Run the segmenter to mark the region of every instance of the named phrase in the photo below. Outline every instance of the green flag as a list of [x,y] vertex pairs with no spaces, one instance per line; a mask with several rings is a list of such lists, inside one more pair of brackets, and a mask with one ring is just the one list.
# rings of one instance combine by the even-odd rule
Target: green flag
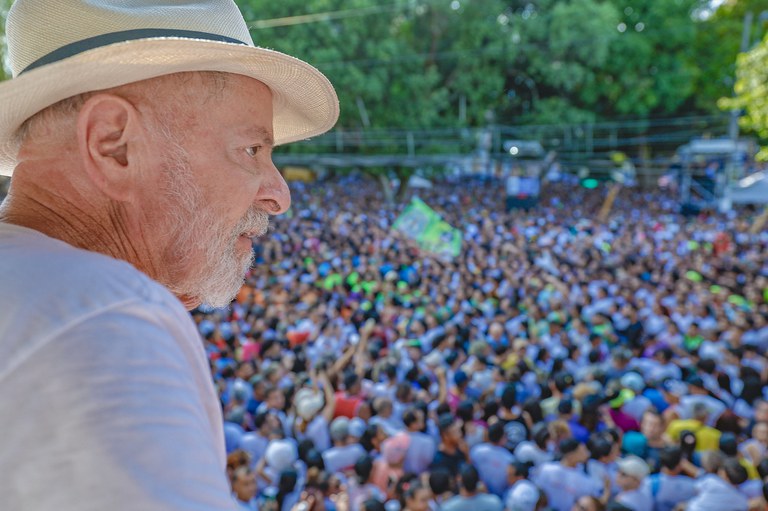
[[418,243],[423,250],[441,256],[457,257],[460,253],[462,236],[460,231],[443,220],[436,212],[420,199],[414,198],[393,224],[393,228],[401,232]]

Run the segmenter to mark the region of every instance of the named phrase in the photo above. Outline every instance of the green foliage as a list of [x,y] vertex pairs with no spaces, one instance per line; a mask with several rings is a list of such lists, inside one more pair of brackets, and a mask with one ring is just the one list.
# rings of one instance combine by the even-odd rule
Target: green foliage
[[760,38],[767,28],[766,24],[758,22],[759,15],[768,9],[768,0],[729,0],[717,9],[713,16],[697,32],[694,48],[695,62],[698,68],[694,86],[695,94],[693,98],[695,107],[703,111],[718,112],[717,99],[733,95],[736,70],[736,57],[740,50],[745,15],[749,12],[753,14],[754,20],[750,30],[748,46]]
[[[238,0],[257,45],[274,48],[310,62],[326,74],[335,85],[341,102],[340,130],[417,129],[482,127],[491,122],[506,124],[543,124],[586,123],[609,119],[683,115],[717,111],[716,100],[731,93],[744,13],[751,9],[756,15],[768,8],[767,0],[729,0],[709,18],[698,15],[711,3],[707,0],[283,0],[278,2]],[[359,149],[364,152],[384,152],[389,148],[372,143]],[[0,0],[0,13],[9,6],[12,0]],[[764,29],[755,23],[754,32]]]
[[[659,2],[639,2],[635,0],[588,0],[555,2],[540,0],[516,11],[516,23],[524,49],[523,57],[515,63],[515,68],[527,70],[536,84],[540,95],[558,98],[558,111],[567,118],[584,117],[583,112],[590,112],[593,118],[642,117],[654,114],[675,114],[694,92],[695,63],[688,58],[699,24],[691,20],[691,13],[700,0],[679,0]],[[533,122],[544,122],[553,116],[538,106],[530,117]],[[550,109],[552,101],[543,105]],[[563,111],[573,109],[573,115]]]
[[534,120],[538,124],[546,125],[569,124],[586,124],[596,122],[596,116],[594,112],[582,109],[574,105],[565,97],[550,97],[539,100],[535,105],[535,109],[529,117]]
[[624,96],[616,102],[616,112],[622,114],[630,114],[639,117],[651,114],[666,114],[675,112],[693,93],[696,63],[688,58],[697,32],[701,27],[691,20],[691,12],[699,4],[699,0],[681,0],[657,2],[634,2],[630,0],[614,0],[622,14],[621,22],[627,27],[618,44],[614,45],[610,68],[625,92]]
[[[750,51],[739,55],[737,62],[737,81],[735,87],[736,97],[731,99],[723,99],[720,104],[724,108],[744,109],[744,114],[740,119],[740,124],[742,128],[755,132],[762,140],[768,140],[768,37]],[[761,159],[768,159],[768,150],[764,149],[760,152]]]
[[[763,141],[768,140],[768,71],[768,36],[765,21],[760,19],[761,15],[768,16],[768,3],[764,0],[745,0],[727,4],[716,14],[714,22],[721,30],[725,27],[743,32],[745,15],[748,11],[753,14],[753,23],[746,28],[749,36],[747,41],[748,51],[739,54],[735,64],[729,67],[731,73],[735,67],[736,82],[733,88],[733,96],[728,87],[721,87],[717,89],[723,96],[718,103],[719,108],[741,110],[744,114],[739,120],[741,128],[756,135]],[[763,148],[758,157],[763,160],[768,160],[768,148]],[[757,37],[762,37],[762,42],[755,43]],[[729,83],[728,79],[723,82]]]
[[[481,127],[492,121],[503,124],[550,124],[587,123],[610,119],[686,115],[717,111],[716,101],[730,91],[741,32],[741,19],[748,8],[758,13],[767,0],[731,0],[709,17],[701,15],[711,4],[706,0],[481,0],[395,0],[383,4],[368,0],[290,0],[264,5],[254,0],[239,0],[249,20],[266,20],[299,14],[330,13],[329,20],[253,30],[254,40],[309,60],[327,74],[339,92],[342,109],[339,129]],[[362,150],[383,151],[385,147],[370,147]]]
[[0,25],[0,46],[2,49],[3,62],[0,66],[0,81],[2,81],[10,78],[11,76],[10,70],[6,68],[5,63],[6,46],[5,29],[5,20],[13,0],[0,0],[0,19],[2,22]]
[[339,126],[345,128],[389,127],[430,128],[441,124],[441,113],[448,108],[448,94],[441,82],[443,78],[423,46],[423,41],[440,35],[428,18],[432,18],[426,9],[392,6],[370,15],[364,14],[378,5],[368,0],[341,1],[337,0],[322,0],[308,1],[287,0],[275,3],[254,2],[239,2],[248,20],[279,18],[298,12],[310,14],[344,11],[362,11],[361,15],[327,21],[297,24],[292,26],[259,29],[251,31],[257,44],[274,48],[307,60],[324,72],[335,85],[342,105]]

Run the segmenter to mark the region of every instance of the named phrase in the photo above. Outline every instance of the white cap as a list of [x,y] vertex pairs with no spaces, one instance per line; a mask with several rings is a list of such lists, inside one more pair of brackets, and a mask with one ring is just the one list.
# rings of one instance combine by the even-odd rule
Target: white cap
[[643,377],[636,372],[628,372],[622,376],[620,382],[622,386],[631,390],[637,394],[641,393],[645,387],[645,383]]
[[650,473],[649,468],[647,463],[642,459],[636,456],[631,455],[617,461],[617,465],[620,471],[629,476],[641,481]]
[[270,441],[264,455],[268,466],[277,472],[281,472],[291,467],[298,458],[298,453],[296,445],[293,441],[285,439],[278,439]]

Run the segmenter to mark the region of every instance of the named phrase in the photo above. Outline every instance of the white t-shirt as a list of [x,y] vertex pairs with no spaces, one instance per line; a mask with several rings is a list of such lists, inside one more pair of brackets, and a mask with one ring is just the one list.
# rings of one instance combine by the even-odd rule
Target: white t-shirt
[[404,471],[416,474],[420,474],[426,471],[434,459],[437,447],[434,439],[425,433],[417,432],[409,432],[410,442],[403,464]]
[[375,424],[381,427],[388,436],[393,436],[403,430],[403,423],[395,418],[391,417],[385,419],[378,416],[374,416],[369,420],[369,424]]
[[748,507],[748,499],[734,487],[719,477],[710,475],[703,478],[696,483],[698,495],[689,502],[686,511],[747,511]]
[[586,474],[582,469],[565,467],[560,462],[547,462],[540,467],[535,476],[534,483],[546,494],[550,506],[557,511],[570,511],[574,503],[577,499],[587,495],[599,496],[602,490],[603,484]]
[[253,468],[263,456],[265,454],[269,441],[268,439],[255,432],[248,432],[243,435],[240,441],[239,448],[247,452],[251,458],[251,467]]
[[618,472],[618,465],[614,462],[606,463],[593,459],[589,459],[586,464],[587,474],[597,481],[604,481],[607,476],[611,482],[611,495],[617,495],[621,490],[616,481],[616,477]]
[[258,511],[259,509],[258,504],[258,500],[254,497],[251,501],[247,502],[242,501],[233,496],[237,505],[239,510],[246,511]]
[[523,441],[515,447],[514,455],[516,459],[520,461],[533,463],[533,465],[539,465],[548,461],[552,461],[553,457],[552,453],[541,449],[533,442],[529,441]]
[[447,500],[442,506],[442,511],[503,511],[503,504],[499,497],[495,495],[484,493],[479,493],[470,497],[458,495]]
[[688,501],[696,495],[695,479],[683,475],[671,476],[662,473],[650,475],[643,480],[643,487],[647,494],[650,495],[654,503],[654,511],[672,511],[679,503]]
[[505,495],[504,502],[506,511],[534,511],[539,500],[540,494],[539,490],[533,483],[526,479],[521,479],[511,486]]
[[355,443],[344,446],[338,447],[332,447],[321,454],[323,459],[326,471],[331,474],[350,470],[354,468],[354,464],[367,453],[360,444]]
[[0,450],[0,492],[3,509],[32,509],[66,511],[235,509],[225,472],[225,456],[221,412],[200,338],[191,319],[179,301],[164,288],[125,262],[76,248],[29,229],[0,223],[0,304],[0,387],[0,418],[3,435]]
[[707,426],[714,426],[717,420],[727,408],[724,403],[708,395],[688,395],[680,398],[680,402],[678,408],[681,418],[685,419],[693,417],[693,409],[696,404],[702,403],[706,406],[710,413],[707,422]]
[[328,422],[324,416],[322,414],[318,415],[308,424],[303,436],[297,433],[297,439],[300,440],[299,436],[312,440],[314,446],[319,452],[323,452],[330,448],[332,444],[331,441]]
[[475,446],[470,451],[470,460],[473,466],[477,469],[479,477],[485,484],[490,492],[498,496],[502,496],[508,485],[507,472],[508,466],[514,461],[514,457],[506,448],[485,442]]
[[741,493],[749,499],[760,498],[763,496],[762,490],[763,486],[763,482],[759,479],[750,479],[740,485],[738,489]]
[[653,501],[649,493],[642,487],[641,488],[634,490],[622,492],[617,495],[616,501],[628,507],[634,511],[654,511]]

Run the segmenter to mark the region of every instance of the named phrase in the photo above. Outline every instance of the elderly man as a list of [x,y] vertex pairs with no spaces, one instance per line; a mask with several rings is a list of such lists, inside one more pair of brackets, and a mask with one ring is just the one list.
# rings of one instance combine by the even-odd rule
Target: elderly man
[[314,68],[291,57],[254,46],[244,20],[232,0],[178,0],[170,3],[135,0],[16,0],[7,19],[8,58],[15,78],[0,85],[0,173],[13,176],[9,194],[0,211],[0,268],[2,272],[0,323],[2,444],[0,448],[0,490],[4,509],[109,510],[233,509],[226,477],[221,413],[200,339],[185,309],[204,303],[225,306],[237,291],[252,260],[252,240],[266,232],[269,217],[289,208],[289,190],[271,160],[272,146],[319,134],[331,128],[338,117],[338,103],[330,82]]
[[653,511],[654,507],[654,502],[652,494],[643,484],[644,480],[649,474],[649,468],[646,462],[637,456],[628,456],[617,461],[618,469],[616,479],[621,490],[615,498],[615,501],[624,505],[636,511]]

